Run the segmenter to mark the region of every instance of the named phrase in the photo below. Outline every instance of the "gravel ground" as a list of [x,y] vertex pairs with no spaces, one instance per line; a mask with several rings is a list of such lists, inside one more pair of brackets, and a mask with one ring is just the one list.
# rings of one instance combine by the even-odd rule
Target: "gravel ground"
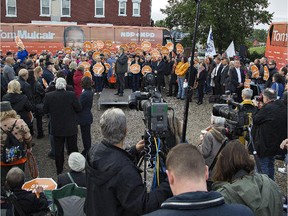
[[[206,96],[202,105],[198,106],[195,98],[190,104],[186,137],[189,143],[198,144],[199,140],[200,131],[205,128],[210,124],[210,118],[212,107],[214,105],[208,103],[208,96]],[[33,151],[34,155],[38,163],[40,177],[51,177],[55,180],[57,180],[55,161],[47,157],[50,147],[47,128],[48,119],[45,116],[43,119],[44,123],[43,125],[45,136],[44,138],[39,140],[33,139],[34,144]],[[126,106],[119,106],[126,114],[128,126],[128,133],[125,142],[126,145],[136,144],[144,133],[143,115],[142,111],[131,110]],[[98,127],[100,117],[106,109],[111,106],[101,106],[101,111],[97,110],[97,99],[95,95],[93,109],[94,121],[92,125],[92,145],[101,140],[101,133],[99,125]],[[181,119],[183,119],[185,102],[172,97],[164,97],[168,103],[175,111],[175,115]],[[283,167],[283,161],[276,161],[275,168],[276,183],[280,185],[281,191],[287,196],[287,176],[278,172],[277,167]],[[83,149],[80,132],[80,128],[78,131],[78,145],[80,152]],[[66,157],[64,167],[64,172],[69,170],[67,162],[67,154]],[[26,175],[29,180],[29,176],[26,165]]]

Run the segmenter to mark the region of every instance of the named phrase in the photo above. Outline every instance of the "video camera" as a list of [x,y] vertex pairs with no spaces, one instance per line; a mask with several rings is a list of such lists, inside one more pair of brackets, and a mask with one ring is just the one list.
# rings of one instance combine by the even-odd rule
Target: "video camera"
[[230,139],[236,139],[240,137],[238,136],[243,136],[246,129],[245,126],[250,124],[249,123],[249,116],[247,112],[243,109],[243,105],[234,101],[233,96],[233,94],[232,96],[228,90],[226,94],[221,96],[220,98],[221,100],[226,102],[226,104],[217,104],[213,105],[213,109],[212,111],[213,115],[218,116],[225,118],[225,127],[227,132],[226,136]]

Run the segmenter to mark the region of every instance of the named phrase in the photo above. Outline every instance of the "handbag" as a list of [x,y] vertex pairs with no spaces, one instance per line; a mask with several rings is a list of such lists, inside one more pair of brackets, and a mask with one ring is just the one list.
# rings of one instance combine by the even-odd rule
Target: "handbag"
[[116,82],[116,78],[115,74],[112,74],[108,81],[110,84],[115,84]]
[[32,152],[27,151],[26,158],[27,156],[27,162],[30,174],[33,179],[38,177],[39,176],[39,172],[36,160],[33,154],[32,153]]

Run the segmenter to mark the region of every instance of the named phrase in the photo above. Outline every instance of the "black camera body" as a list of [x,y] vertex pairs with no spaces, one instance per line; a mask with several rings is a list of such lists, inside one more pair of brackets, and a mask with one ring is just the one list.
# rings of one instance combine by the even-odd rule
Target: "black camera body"
[[214,116],[219,116],[225,118],[225,127],[227,132],[226,136],[230,139],[236,139],[240,137],[238,136],[243,136],[246,129],[245,126],[250,124],[249,123],[249,116],[247,112],[243,109],[243,105],[234,101],[233,97],[230,96],[232,95],[224,95],[220,97],[223,101],[226,101],[226,104],[215,104],[214,103],[212,112]]

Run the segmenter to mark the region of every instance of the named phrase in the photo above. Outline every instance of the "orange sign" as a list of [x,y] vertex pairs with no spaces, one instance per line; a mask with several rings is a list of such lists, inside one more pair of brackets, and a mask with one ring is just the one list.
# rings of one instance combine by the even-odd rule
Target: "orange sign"
[[250,88],[251,80],[252,79],[245,79],[244,86],[244,88]]
[[111,40],[107,40],[106,42],[105,40],[105,46],[108,48],[112,47],[113,43]]
[[121,48],[125,49],[124,50],[125,53],[128,49],[129,49],[127,45],[125,44],[121,44],[120,47]]
[[84,70],[89,70],[91,65],[87,62],[82,62],[81,65],[82,66],[86,69]]
[[17,37],[16,35],[15,40],[17,46],[22,48],[23,50],[25,47],[22,41],[18,35]]
[[96,75],[100,75],[104,72],[104,68],[102,64],[100,63],[96,63],[93,67],[93,71]]
[[176,50],[177,54],[181,54],[185,51],[184,50],[183,46],[179,43],[177,44],[176,45]]
[[84,51],[87,51],[85,52],[92,50],[92,45],[90,41],[86,41],[86,43],[85,41],[83,45]]
[[134,74],[138,74],[140,72],[141,68],[139,64],[132,64],[129,68],[132,73]]
[[256,78],[256,80],[259,76],[259,70],[257,66],[256,65],[252,65],[251,68],[252,74],[252,78]]
[[107,49],[105,49],[101,52],[105,55],[104,56],[108,55],[109,58],[111,56],[111,52]]
[[264,66],[264,75],[263,80],[267,81],[269,78],[269,70],[267,66]]
[[44,190],[53,190],[57,189],[57,183],[51,178],[37,178],[30,181],[24,183],[22,187],[23,190],[32,191],[34,193],[36,193],[36,188],[39,186],[43,187]]
[[158,59],[160,55],[160,52],[156,49],[155,49],[150,52],[150,53],[152,57],[153,58],[154,58]]
[[104,64],[106,68],[106,73],[108,73],[108,71],[110,68],[111,67],[109,63],[104,63]]
[[151,49],[151,43],[147,41],[145,41],[141,43],[141,47],[143,51],[147,52],[148,51]]
[[145,75],[147,73],[151,73],[152,72],[152,68],[149,66],[147,65],[143,67],[142,70],[142,74]]
[[169,50],[166,46],[163,46],[161,49],[161,54],[164,55],[169,55],[170,51]]
[[174,44],[171,42],[169,42],[164,46],[168,48],[169,52],[172,52],[174,48]]
[[83,75],[84,76],[90,77],[92,80],[92,75],[89,70],[87,71],[85,71]]
[[67,54],[71,54],[72,50],[70,47],[65,47],[67,48],[64,48],[65,53]]
[[100,52],[94,52],[92,56],[93,60],[95,60],[96,62],[97,57],[101,56],[100,55]]
[[161,51],[162,45],[161,44],[157,44],[156,47],[157,50],[160,51]]
[[129,45],[129,47],[133,50],[135,50],[137,48],[137,44],[135,42],[131,42]]
[[97,48],[99,50],[103,49],[105,45],[103,41],[99,40],[95,41],[93,43],[93,49],[94,47]]
[[142,51],[142,49],[140,48],[136,48],[135,51],[136,55],[141,55]]

